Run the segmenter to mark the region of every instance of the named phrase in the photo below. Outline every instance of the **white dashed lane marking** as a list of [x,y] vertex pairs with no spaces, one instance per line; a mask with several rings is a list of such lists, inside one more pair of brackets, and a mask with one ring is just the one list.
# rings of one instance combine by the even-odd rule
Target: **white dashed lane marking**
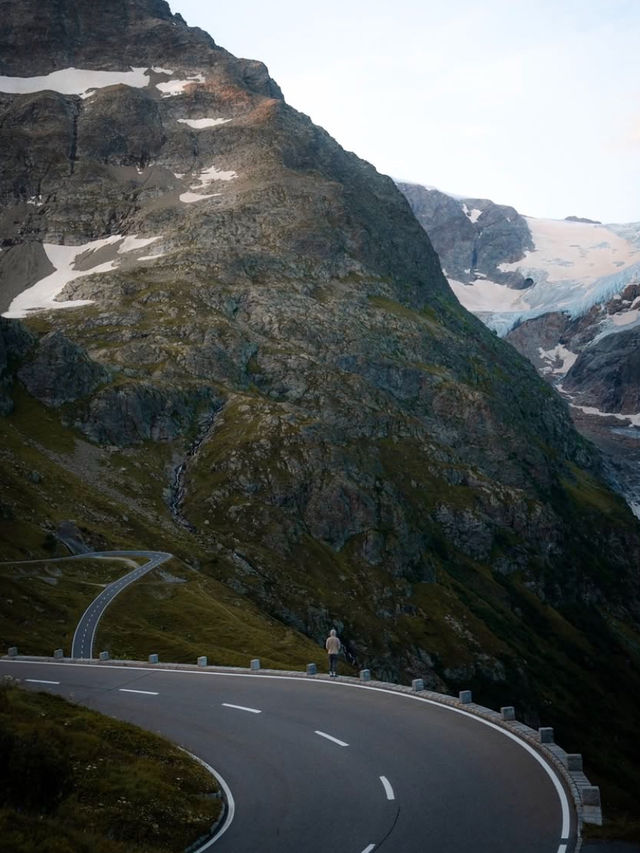
[[38,679],[30,679],[28,677],[25,681],[33,683],[47,684],[54,685],[58,685],[61,683],[58,681],[53,681]]
[[386,795],[388,800],[395,800],[395,795],[392,787],[389,781],[385,776],[379,776],[380,780],[385,790]]
[[138,694],[151,695],[156,696],[160,694],[158,692],[141,690],[123,688],[119,688],[119,692],[124,692]]
[[256,714],[260,714],[261,710],[243,706],[227,703],[222,703],[223,706],[229,708],[243,711]]
[[370,853],[375,849],[375,845],[374,844],[370,844],[361,852],[364,853]]
[[349,744],[321,731],[316,730],[315,733],[320,736],[342,747],[346,747],[350,745]]

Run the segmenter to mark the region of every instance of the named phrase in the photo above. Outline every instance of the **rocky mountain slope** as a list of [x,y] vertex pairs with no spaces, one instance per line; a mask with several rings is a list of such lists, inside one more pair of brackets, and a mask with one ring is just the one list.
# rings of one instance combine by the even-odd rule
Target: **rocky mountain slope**
[[[554,723],[568,748],[594,749],[594,777],[609,767],[596,735],[628,660],[638,658],[640,531],[629,509],[604,483],[598,453],[575,432],[566,406],[526,360],[461,307],[453,295],[430,242],[398,188],[287,104],[263,64],[234,58],[158,0],[2,2],[0,11],[7,24],[0,35],[0,301],[0,376],[3,479],[0,528],[6,558],[41,554],[62,520],[73,519],[88,544],[162,546],[193,562],[291,627],[319,641],[336,624],[356,665],[370,665],[378,675],[405,680],[417,674],[439,690],[472,686],[487,703],[515,702],[527,720]],[[620,735],[626,751],[610,793],[626,809],[624,784],[634,774],[632,708],[623,700]],[[480,245],[473,263],[497,269],[497,256]],[[482,208],[498,233],[511,213]],[[584,714],[584,701],[598,681],[598,695]],[[527,284],[511,271],[504,281]],[[531,245],[521,227],[520,249]]]
[[[610,481],[623,494],[636,514],[640,511],[640,431],[640,410],[638,387],[640,382],[635,343],[640,325],[640,224],[604,225],[570,216],[564,221],[540,220],[522,217],[512,209],[486,202],[455,199],[440,192],[411,184],[400,185],[439,253],[453,289],[460,302],[513,344],[568,401],[577,428],[604,451]],[[487,210],[493,212],[493,220],[503,211],[501,232],[495,236],[483,224]],[[488,239],[492,250],[481,255],[475,247]],[[473,265],[470,259],[475,251],[478,261]],[[448,233],[448,243],[439,236]]]
[[399,183],[415,214],[431,238],[452,288],[462,304],[481,318],[491,328],[504,336],[516,325],[546,314],[559,311],[574,317],[582,316],[594,305],[603,303],[640,279],[640,223],[625,225],[607,225],[573,216],[560,220],[547,220],[520,215],[514,208],[486,200],[452,197],[436,189],[413,184]]

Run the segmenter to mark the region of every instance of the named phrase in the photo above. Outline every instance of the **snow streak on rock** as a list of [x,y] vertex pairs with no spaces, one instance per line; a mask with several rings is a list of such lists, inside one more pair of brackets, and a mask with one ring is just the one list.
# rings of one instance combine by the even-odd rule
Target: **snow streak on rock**
[[[42,244],[48,258],[55,268],[54,272],[42,278],[38,282],[22,292],[14,299],[3,316],[10,318],[23,318],[33,311],[45,309],[57,309],[83,306],[92,304],[92,300],[77,300],[57,301],[57,297],[68,283],[79,277],[112,271],[121,263],[118,256],[139,250],[156,241],[160,237],[142,238],[131,236],[112,235],[112,236],[80,245],[72,245]],[[100,261],[91,266],[92,256],[100,250]],[[137,260],[148,260],[159,255],[141,257]],[[111,247],[103,261],[105,247]]]

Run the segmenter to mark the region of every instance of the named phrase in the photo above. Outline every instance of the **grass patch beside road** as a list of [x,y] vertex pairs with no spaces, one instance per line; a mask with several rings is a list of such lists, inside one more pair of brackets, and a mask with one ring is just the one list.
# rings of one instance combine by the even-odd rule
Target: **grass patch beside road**
[[263,667],[304,670],[307,662],[318,662],[319,670],[325,672],[327,653],[309,638],[260,612],[257,607],[216,580],[192,569],[175,559],[156,568],[121,593],[107,609],[98,627],[94,654],[107,649],[113,658],[146,660],[151,653],[158,653],[160,661],[195,664],[198,656],[206,655],[210,664],[248,667],[252,658],[260,658]]
[[73,635],[79,620],[87,607],[106,585],[133,570],[143,560],[82,558],[62,560],[44,560],[35,562],[0,564],[0,648],[4,653],[9,646],[17,646],[20,654],[37,655],[52,655],[55,648],[62,648],[66,656],[70,654]]
[[126,723],[119,722],[50,694],[27,691],[11,684],[0,685],[0,852],[27,853],[42,849],[53,853],[173,853],[184,849],[208,831],[222,810],[216,782],[206,770],[171,743]]

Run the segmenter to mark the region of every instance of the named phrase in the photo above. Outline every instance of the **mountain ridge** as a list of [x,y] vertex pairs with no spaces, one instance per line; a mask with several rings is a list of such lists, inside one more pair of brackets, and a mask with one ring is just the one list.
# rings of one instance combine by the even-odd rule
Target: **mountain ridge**
[[[437,690],[471,687],[490,702],[508,690],[533,723],[546,713],[549,695],[567,744],[587,733],[593,718],[578,719],[560,674],[569,670],[584,698],[593,683],[586,661],[590,655],[607,685],[620,675],[622,663],[606,671],[603,649],[632,656],[640,599],[633,561],[640,557],[640,533],[627,505],[605,487],[599,454],[573,430],[568,410],[527,361],[460,306],[446,283],[436,252],[396,186],[286,104],[264,66],[236,59],[172,17],[164,4],[129,0],[121,39],[102,43],[84,29],[80,53],[68,33],[50,47],[58,71],[71,55],[93,57],[91,70],[139,74],[112,84],[88,75],[77,92],[3,92],[0,176],[2,255],[25,253],[20,263],[3,265],[4,303],[26,293],[34,274],[57,276],[35,311],[0,321],[0,374],[4,403],[4,457],[13,472],[1,495],[6,557],[43,552],[45,538],[71,513],[88,543],[178,539],[184,559],[192,548],[204,570],[278,620],[318,642],[334,623],[357,661],[390,678],[422,677]],[[44,6],[43,21],[71,4],[5,4],[14,34],[2,51],[22,52],[33,15]],[[108,26],[123,4],[80,1],[81,19],[104,16],[95,33]],[[41,77],[48,66],[37,55],[0,66]],[[178,35],[161,57],[155,51],[172,32]],[[623,628],[614,630],[601,614],[612,612]],[[30,479],[35,457],[47,476]],[[56,499],[55,472],[68,491]],[[57,273],[33,262],[44,254]],[[599,648],[592,647],[592,625],[598,625]]]

